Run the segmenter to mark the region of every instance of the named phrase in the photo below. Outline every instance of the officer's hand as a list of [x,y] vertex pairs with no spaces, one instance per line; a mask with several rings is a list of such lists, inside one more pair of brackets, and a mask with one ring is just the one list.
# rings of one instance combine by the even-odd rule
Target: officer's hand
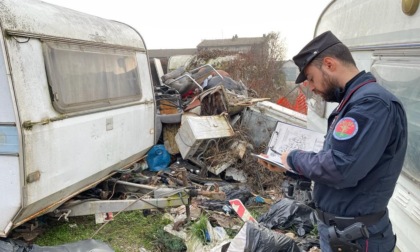
[[[287,170],[283,168],[278,166],[273,165],[269,163],[262,159],[258,159],[258,163],[262,165],[268,169],[273,172],[278,172],[285,173],[286,171]],[[260,154],[260,155],[268,157],[268,156],[264,154]]]

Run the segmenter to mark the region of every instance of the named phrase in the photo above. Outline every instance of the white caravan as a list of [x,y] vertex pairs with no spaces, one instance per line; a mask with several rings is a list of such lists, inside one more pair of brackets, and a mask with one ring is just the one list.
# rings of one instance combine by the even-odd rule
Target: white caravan
[[[337,0],[331,2],[321,15],[316,26],[314,37],[328,30],[330,30],[350,48],[359,69],[372,72],[377,81],[397,96],[401,100],[405,107],[408,119],[408,148],[402,173],[397,183],[394,194],[389,204],[390,217],[397,236],[397,247],[403,252],[420,251],[420,244],[418,240],[420,232],[420,10],[418,10],[419,0]],[[307,119],[309,129],[326,132],[326,118],[337,105],[332,103],[327,104],[311,99]]]
[[0,173],[0,236],[6,236],[11,229],[37,216],[53,210],[73,196],[91,187],[110,176],[112,172],[130,165],[142,158],[155,141],[155,104],[148,59],[144,42],[139,33],[129,26],[35,0],[0,0]]

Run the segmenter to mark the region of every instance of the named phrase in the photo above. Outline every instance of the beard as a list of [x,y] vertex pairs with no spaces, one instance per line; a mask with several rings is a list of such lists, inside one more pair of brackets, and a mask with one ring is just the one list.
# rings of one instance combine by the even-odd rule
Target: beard
[[337,98],[336,93],[339,86],[338,80],[329,75],[322,69],[321,70],[323,76],[325,89],[325,91],[323,92],[319,92],[319,93],[324,100],[328,102],[337,102]]

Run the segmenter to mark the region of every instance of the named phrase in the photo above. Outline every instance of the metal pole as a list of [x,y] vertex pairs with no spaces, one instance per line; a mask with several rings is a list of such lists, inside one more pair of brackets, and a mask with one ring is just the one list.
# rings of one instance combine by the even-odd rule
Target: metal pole
[[110,181],[118,184],[126,185],[135,187],[140,188],[152,190],[156,190],[157,188],[157,187],[146,185],[139,184],[125,181],[118,180],[114,179],[110,179]]
[[[182,173],[182,178],[184,187],[188,187],[187,172],[186,168],[180,168],[180,170]],[[191,196],[189,196],[188,199],[188,205],[187,203],[186,207],[187,223],[189,223],[191,218],[190,214],[190,210]]]

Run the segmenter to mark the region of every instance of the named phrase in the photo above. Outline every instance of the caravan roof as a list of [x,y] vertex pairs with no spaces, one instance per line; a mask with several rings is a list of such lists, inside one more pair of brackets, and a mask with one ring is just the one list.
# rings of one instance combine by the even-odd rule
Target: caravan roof
[[7,34],[16,36],[40,38],[46,40],[55,40],[62,41],[71,40],[74,42],[79,41],[85,43],[91,42],[105,46],[108,45],[124,47],[142,51],[145,50],[145,45],[139,33],[131,27],[125,24],[115,21],[108,20],[104,22],[104,19],[65,8],[49,4],[41,1],[33,0],[2,0],[0,3],[0,9],[2,14],[0,17],[1,27]]
[[[358,47],[364,47],[362,49],[385,49],[391,45],[394,49],[397,45],[402,48],[415,46],[420,46],[420,12],[418,11],[412,15],[408,15],[404,13],[401,1],[365,0],[357,0],[351,1],[337,0],[330,3],[319,18],[318,22],[315,29],[315,36],[330,29],[340,40],[355,51]],[[375,10],[374,14],[371,10]]]

